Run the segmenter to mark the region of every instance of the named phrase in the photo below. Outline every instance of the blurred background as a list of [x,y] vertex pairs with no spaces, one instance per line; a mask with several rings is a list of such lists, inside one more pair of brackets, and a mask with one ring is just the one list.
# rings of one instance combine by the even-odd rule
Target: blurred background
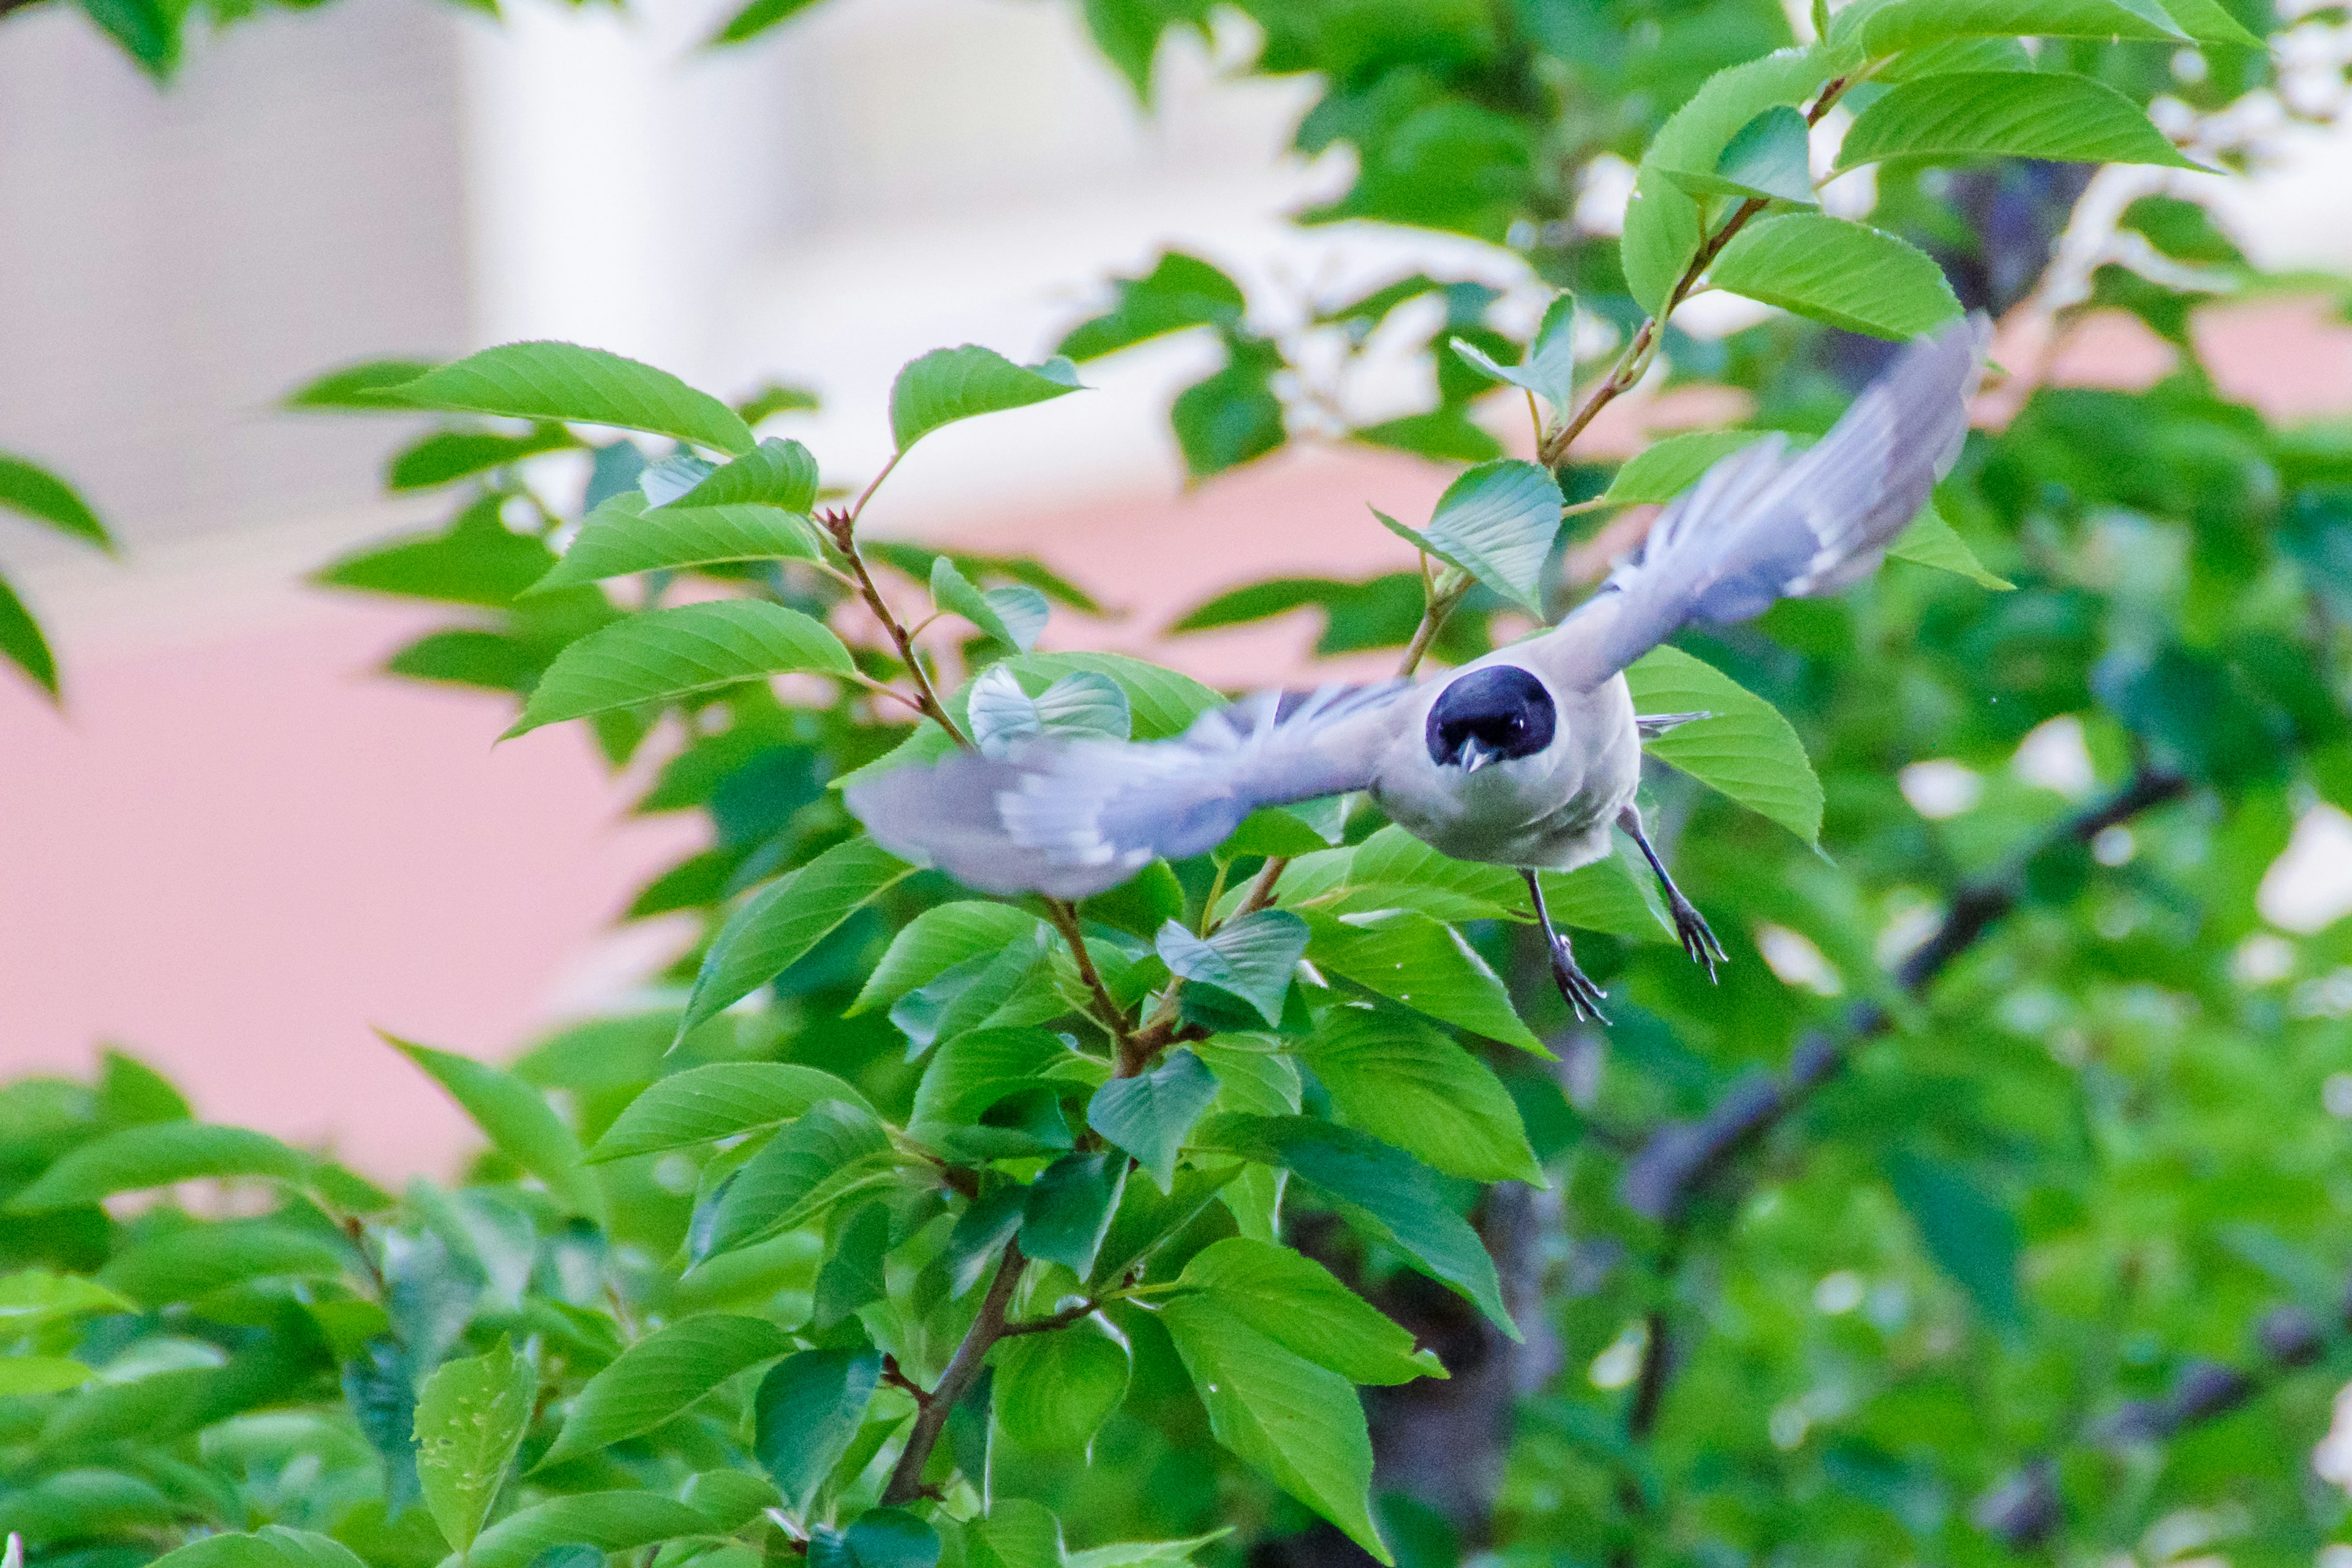
[[[74,479],[124,543],[109,562],[5,524],[0,552],[58,644],[68,700],[60,713],[25,683],[0,681],[0,1075],[85,1068],[100,1042],[131,1044],[189,1088],[205,1116],[332,1145],[379,1177],[446,1167],[468,1139],[448,1102],[371,1034],[374,1026],[475,1055],[504,1055],[548,1023],[612,1003],[680,943],[658,921],[614,935],[613,918],[696,830],[676,820],[637,820],[575,726],[494,748],[502,700],[381,678],[382,658],[434,617],[304,585],[323,562],[442,510],[379,498],[394,425],[278,412],[284,393],[331,365],[386,354],[440,358],[511,338],[562,337],[635,355],[729,395],[776,377],[821,391],[826,406],[793,431],[860,483],[888,451],[884,406],[895,367],[928,348],[971,340],[1033,359],[1100,304],[1097,282],[1175,244],[1213,259],[1268,298],[1307,300],[1421,268],[1523,286],[1508,255],[1429,233],[1349,224],[1301,231],[1283,216],[1346,187],[1347,171],[1286,151],[1311,83],[1226,76],[1213,48],[1170,43],[1150,116],[1085,40],[1074,7],[1044,0],[838,0],[741,50],[698,51],[719,13],[690,0],[583,12],[524,0],[500,23],[407,0],[352,0],[313,15],[270,14],[209,45],[161,92],[75,14],[43,7],[0,31],[0,442]],[[1442,470],[1363,448],[1289,453],[1189,492],[1164,419],[1168,398],[1215,359],[1182,338],[1088,367],[1093,394],[948,431],[927,444],[872,515],[884,532],[1045,554],[1122,614],[1057,635],[1156,656],[1226,686],[1291,679],[1308,658],[1307,624],[1160,642],[1171,616],[1223,585],[1285,571],[1348,576],[1406,563],[1364,505],[1415,516],[1444,483]],[[2288,418],[2352,410],[2352,331],[2309,300],[2209,310],[2199,326],[2226,391]],[[2312,134],[2223,202],[2253,258],[2273,268],[2352,268],[2352,147]],[[2265,883],[2265,914],[2297,931],[2352,911],[2352,822],[2318,806]],[[2120,314],[2079,335],[2059,378],[2137,386],[2163,374],[2171,351]],[[1616,405],[1591,447],[1622,454],[1650,431],[1736,410],[1687,393]],[[1367,394],[1411,408],[1429,372],[1402,363]]]

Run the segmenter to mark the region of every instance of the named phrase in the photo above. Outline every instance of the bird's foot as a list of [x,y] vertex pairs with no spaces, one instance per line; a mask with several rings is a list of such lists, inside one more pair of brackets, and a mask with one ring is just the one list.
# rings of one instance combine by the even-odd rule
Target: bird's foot
[[1729,961],[1727,954],[1702,915],[1679,891],[1669,889],[1669,909],[1682,949],[1692,961],[1704,966],[1711,983],[1716,983],[1717,963]]
[[1550,966],[1555,982],[1575,1017],[1580,1021],[1588,1020],[1607,1026],[1610,1021],[1600,1005],[1608,994],[1583,972],[1575,961],[1568,940],[1554,933],[1549,945]]

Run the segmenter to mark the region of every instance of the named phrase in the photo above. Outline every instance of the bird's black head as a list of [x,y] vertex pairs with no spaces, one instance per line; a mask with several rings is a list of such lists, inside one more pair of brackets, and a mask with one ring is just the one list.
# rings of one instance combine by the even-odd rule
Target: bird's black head
[[1531,673],[1513,665],[1495,665],[1472,671],[1447,686],[1430,710],[1425,728],[1426,745],[1433,762],[1475,771],[1487,763],[1528,757],[1550,744],[1557,730],[1557,710],[1549,691]]

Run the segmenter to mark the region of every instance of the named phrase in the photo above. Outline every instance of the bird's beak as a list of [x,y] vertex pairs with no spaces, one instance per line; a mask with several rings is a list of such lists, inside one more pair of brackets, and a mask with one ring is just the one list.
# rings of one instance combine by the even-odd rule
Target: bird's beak
[[1494,760],[1499,753],[1485,746],[1475,736],[1465,739],[1456,754],[1457,763],[1466,773],[1473,773]]

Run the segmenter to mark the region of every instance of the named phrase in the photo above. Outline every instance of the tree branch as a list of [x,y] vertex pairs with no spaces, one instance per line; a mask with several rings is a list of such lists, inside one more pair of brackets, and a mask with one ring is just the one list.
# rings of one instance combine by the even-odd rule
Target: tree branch
[[1006,1313],[1026,1261],[1016,1241],[1009,1242],[975,1319],[929,1396],[919,1396],[917,1420],[880,1500],[884,1506],[902,1505],[923,1494],[922,1475],[951,1410],[971,1386],[991,1347],[1006,1333]]

